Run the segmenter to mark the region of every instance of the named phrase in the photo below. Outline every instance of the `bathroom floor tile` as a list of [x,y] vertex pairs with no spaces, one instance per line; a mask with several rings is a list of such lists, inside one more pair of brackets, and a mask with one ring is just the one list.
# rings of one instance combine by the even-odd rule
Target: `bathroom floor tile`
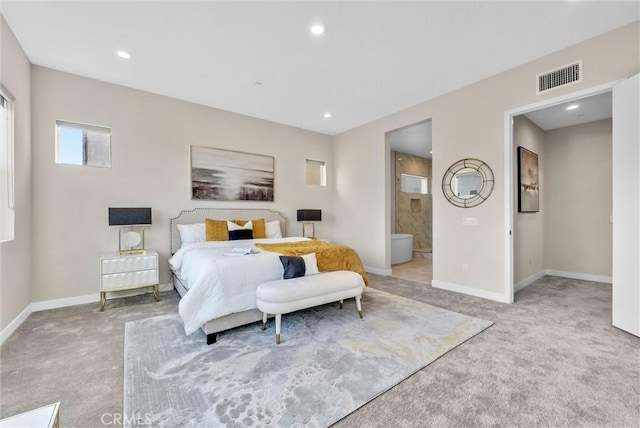
[[392,276],[404,279],[420,282],[427,284],[431,284],[432,276],[432,259],[430,253],[428,257],[415,257],[409,262],[400,264],[392,265]]

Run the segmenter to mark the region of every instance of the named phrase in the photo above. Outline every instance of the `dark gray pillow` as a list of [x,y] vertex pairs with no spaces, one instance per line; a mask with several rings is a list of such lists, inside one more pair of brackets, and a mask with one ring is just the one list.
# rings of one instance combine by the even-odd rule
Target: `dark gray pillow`
[[253,239],[253,231],[250,229],[241,229],[239,230],[230,231],[228,232],[229,236],[229,240],[236,240]]
[[305,276],[306,266],[303,258],[298,256],[279,256],[279,257],[284,269],[283,275],[283,279],[288,279]]

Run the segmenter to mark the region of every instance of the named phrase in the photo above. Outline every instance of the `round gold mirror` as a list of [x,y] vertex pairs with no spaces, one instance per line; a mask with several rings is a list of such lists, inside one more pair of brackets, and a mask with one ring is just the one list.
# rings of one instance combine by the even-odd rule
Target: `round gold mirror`
[[449,202],[456,206],[464,208],[474,207],[485,201],[491,195],[494,185],[494,176],[492,170],[487,164],[480,160],[471,158],[467,158],[456,162],[448,168],[443,177],[442,183],[442,187],[444,195]]

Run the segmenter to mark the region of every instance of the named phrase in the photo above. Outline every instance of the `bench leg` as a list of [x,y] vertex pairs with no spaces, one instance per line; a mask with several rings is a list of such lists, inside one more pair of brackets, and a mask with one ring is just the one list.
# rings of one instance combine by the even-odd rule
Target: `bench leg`
[[339,304],[340,309],[343,309],[343,300],[340,300],[339,302],[340,306]]
[[263,312],[262,325],[262,329],[263,331],[266,330],[267,326],[267,320],[268,314],[265,312]]
[[275,315],[276,331],[276,344],[280,344],[280,340],[281,334],[280,336],[281,330],[281,314],[277,314]]
[[363,318],[363,316],[361,302],[361,296],[357,296],[355,297],[357,308],[359,315],[360,318]]

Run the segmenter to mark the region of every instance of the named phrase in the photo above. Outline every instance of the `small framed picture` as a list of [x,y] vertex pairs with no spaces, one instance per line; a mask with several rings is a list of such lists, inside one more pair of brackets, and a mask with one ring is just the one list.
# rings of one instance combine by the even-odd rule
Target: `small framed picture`
[[314,223],[304,223],[303,226],[303,237],[310,238],[315,238],[315,236]]

